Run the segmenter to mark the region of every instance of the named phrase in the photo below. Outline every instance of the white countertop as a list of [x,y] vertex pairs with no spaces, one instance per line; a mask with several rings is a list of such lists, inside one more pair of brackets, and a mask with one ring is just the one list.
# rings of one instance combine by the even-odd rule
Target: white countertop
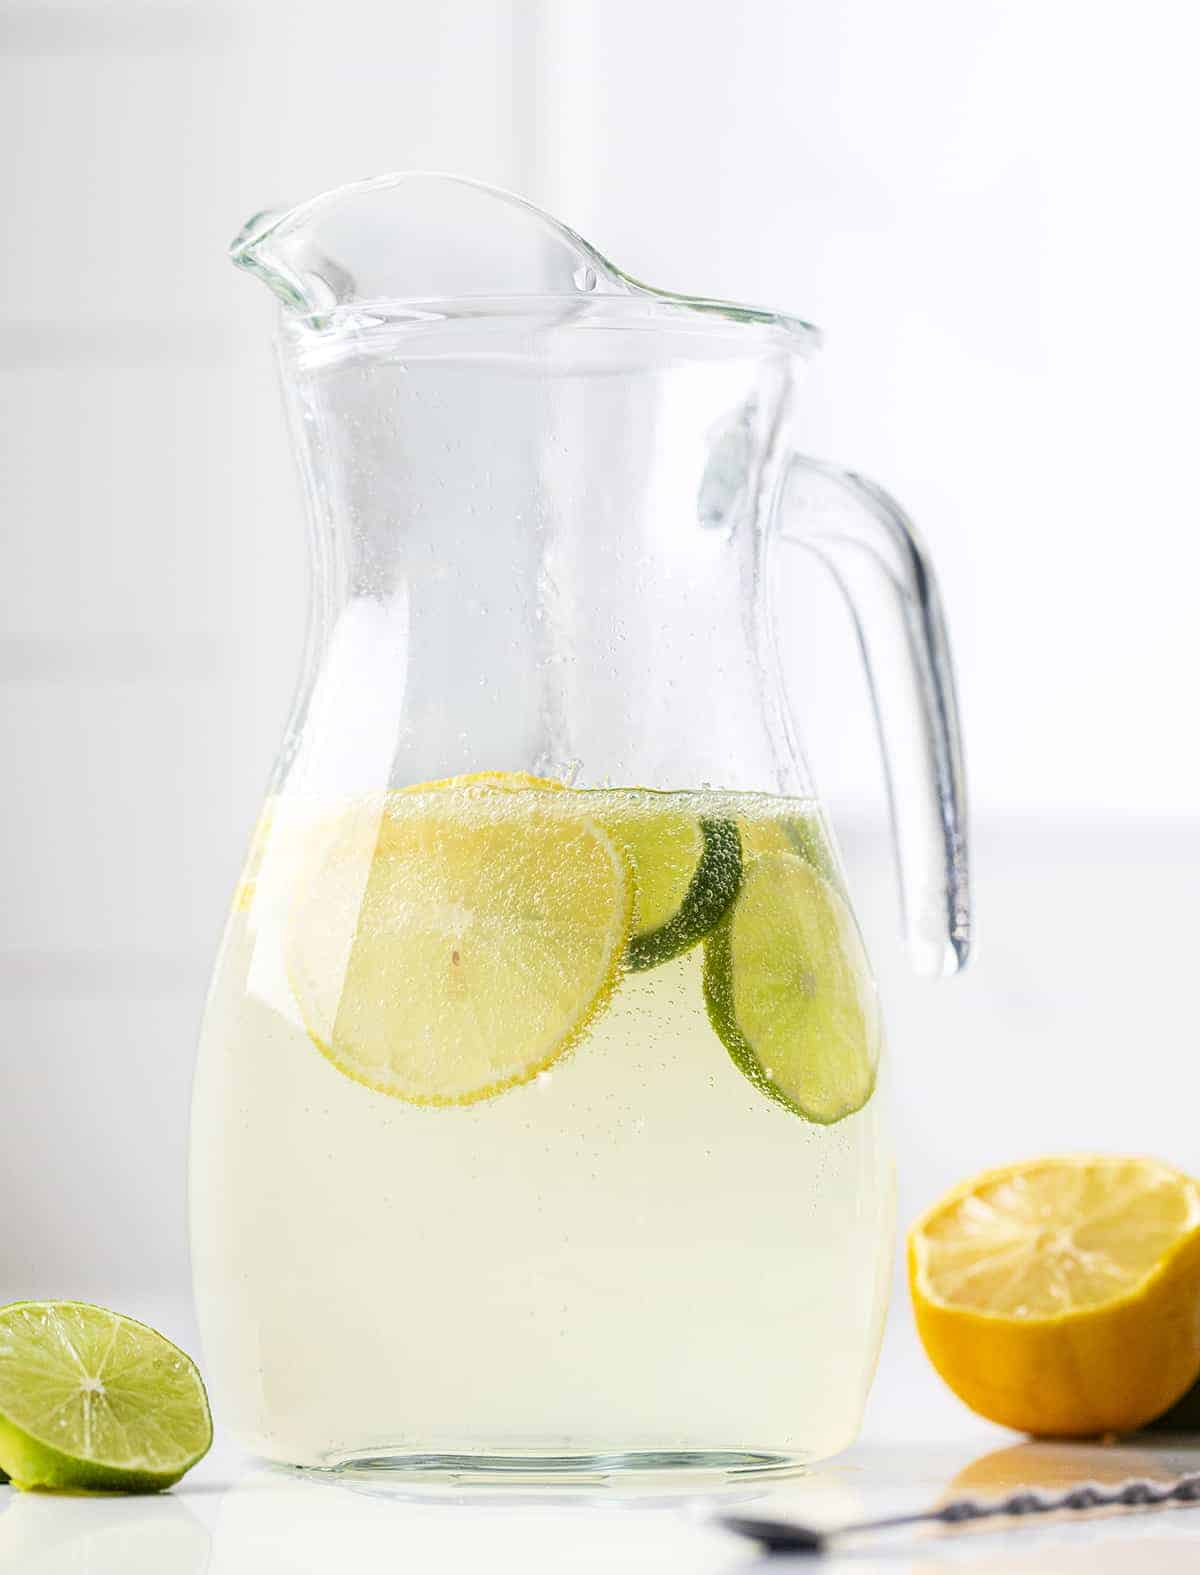
[[[713,1522],[721,1511],[787,1517],[819,1526],[930,1507],[964,1493],[996,1499],[1021,1486],[1065,1487],[1083,1480],[1106,1482],[1200,1470],[1200,1438],[1135,1439],[1117,1446],[1030,1443],[970,1415],[939,1382],[921,1352],[905,1305],[898,1296],[859,1444],[845,1454],[796,1477],[739,1481],[705,1492],[648,1483],[591,1488],[473,1487],[322,1477],[267,1466],[242,1455],[220,1431],[212,1453],[170,1494],[110,1499],[24,1494],[0,1486],[0,1575],[434,1575],[484,1571],[489,1575],[557,1575],[604,1570],[605,1575],[753,1575],[804,1568],[853,1575],[928,1575],[965,1569],[985,1575],[1169,1575],[1200,1570],[1200,1506],[1123,1512],[1066,1521],[1029,1521],[949,1533],[908,1531],[853,1544],[820,1560],[769,1558]],[[189,1310],[183,1303],[145,1304],[136,1309],[192,1349],[198,1348]]]
[[861,1542],[821,1561],[767,1558],[710,1521],[720,1509],[782,1515],[820,1524],[936,1503],[963,1470],[984,1473],[978,1489],[998,1494],[1031,1475],[1058,1481],[1076,1474],[1113,1480],[1128,1474],[1198,1468],[1200,1447],[1127,1445],[1112,1449],[1016,1444],[983,1455],[966,1443],[876,1444],[869,1441],[808,1475],[769,1485],[746,1482],[703,1495],[681,1491],[478,1489],[390,1487],[309,1477],[244,1461],[222,1445],[174,1493],[148,1498],[107,1500],[19,1494],[0,1487],[0,1570],[22,1575],[361,1575],[398,1571],[491,1571],[524,1575],[566,1571],[681,1572],[722,1575],[804,1567],[892,1575],[922,1575],[944,1569],[1055,1575],[1193,1571],[1200,1565],[1200,1508],[1132,1512],[1074,1523],[1022,1523],[1002,1530],[903,1534]]

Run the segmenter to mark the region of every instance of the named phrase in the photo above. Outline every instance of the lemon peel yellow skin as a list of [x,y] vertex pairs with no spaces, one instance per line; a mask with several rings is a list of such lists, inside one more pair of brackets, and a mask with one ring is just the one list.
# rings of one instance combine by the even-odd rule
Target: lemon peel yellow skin
[[[1049,1158],[983,1173],[952,1190],[912,1226],[907,1242],[908,1276],[918,1333],[936,1371],[965,1404],[989,1420],[1041,1438],[1082,1438],[1134,1431],[1166,1410],[1187,1390],[1200,1371],[1200,1183],[1156,1161],[1083,1154]],[[1022,1187],[1034,1195],[1026,1219],[1019,1206],[988,1219],[997,1201],[1019,1202]]]

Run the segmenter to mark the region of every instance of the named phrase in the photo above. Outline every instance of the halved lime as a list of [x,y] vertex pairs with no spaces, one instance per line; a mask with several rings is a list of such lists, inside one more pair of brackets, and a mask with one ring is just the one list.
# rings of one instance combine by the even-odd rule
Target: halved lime
[[641,970],[662,964],[695,946],[723,916],[737,890],[741,875],[741,839],[734,821],[695,814],[694,794],[659,792],[641,789],[596,790],[594,812],[628,856],[635,870],[637,894],[635,926],[625,959],[630,969]]
[[574,1045],[615,990],[632,922],[634,880],[617,843],[589,818],[560,810],[561,792],[449,785],[375,795],[357,802],[312,834],[309,865],[296,884],[283,942],[288,974],[306,1028],[319,1049],[344,1073],[374,1089],[421,1105],[469,1104],[535,1077]]
[[104,1308],[76,1302],[25,1302],[0,1308],[0,1463],[16,1487],[81,1491],[148,1492],[170,1487],[209,1450],[213,1426],[203,1383],[192,1360],[155,1330]]
[[803,859],[789,852],[759,854],[747,862],[738,896],[730,912],[706,940],[703,983],[710,1020],[736,1064],[758,1088],[795,1113],[822,1125],[838,1121],[863,1107],[874,1089],[881,1033],[874,984],[853,916],[840,894]]

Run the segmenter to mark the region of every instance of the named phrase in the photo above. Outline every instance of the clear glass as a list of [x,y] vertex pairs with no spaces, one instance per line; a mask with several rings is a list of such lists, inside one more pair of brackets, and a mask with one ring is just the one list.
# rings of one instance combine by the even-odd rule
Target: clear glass
[[953,972],[969,946],[962,784],[951,668],[930,567],[901,513],[877,488],[800,455],[790,393],[817,341],[813,329],[769,313],[667,296],[628,279],[579,238],[516,198],[449,177],[396,176],[350,188],[248,226],[233,253],[282,300],[281,364],[309,498],[314,593],[307,655],[292,717],[223,941],[203,1026],[193,1104],[192,1201],[194,1283],[219,1416],[255,1453],[300,1466],[580,1479],[629,1470],[783,1470],[841,1449],[854,1437],[879,1348],[892,1248],[893,1176],[876,1076],[881,1037],[874,994],[835,848],[786,716],[773,639],[771,554],[790,539],[827,559],[856,613],[887,753],[911,948],[925,972]]

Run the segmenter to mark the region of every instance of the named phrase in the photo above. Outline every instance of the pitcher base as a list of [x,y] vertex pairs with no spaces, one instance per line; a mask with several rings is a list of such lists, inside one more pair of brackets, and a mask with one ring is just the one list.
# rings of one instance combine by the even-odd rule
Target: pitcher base
[[324,1474],[445,1483],[579,1485],[644,1482],[664,1479],[684,1487],[695,1481],[769,1476],[801,1471],[814,1457],[804,1453],[748,1450],[722,1451],[638,1451],[584,1454],[419,1453],[375,1449],[369,1452],[342,1452],[319,1465],[299,1468]]

